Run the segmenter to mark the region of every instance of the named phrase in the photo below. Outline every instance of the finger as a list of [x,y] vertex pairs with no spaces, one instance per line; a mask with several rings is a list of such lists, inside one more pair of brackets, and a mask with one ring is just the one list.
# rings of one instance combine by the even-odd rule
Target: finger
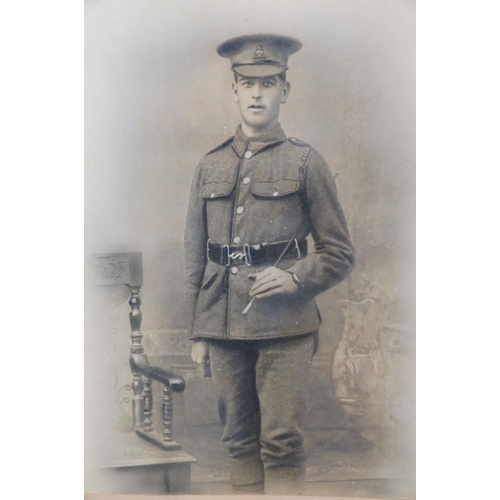
[[269,275],[274,272],[275,272],[276,268],[274,267],[269,267],[258,273],[257,273],[256,277],[256,281],[258,281]]
[[261,276],[257,275],[256,283],[263,279],[271,278],[276,279],[282,278],[285,274],[285,272],[279,269],[275,268],[269,268],[268,272],[264,273]]
[[273,275],[269,275],[259,280],[258,279],[252,287],[254,289],[258,287],[266,284],[273,281],[280,279],[280,277],[272,276]]
[[269,290],[258,295],[255,298],[260,300],[261,299],[275,295],[279,294],[281,290],[281,287],[277,287]]
[[266,287],[270,285],[270,284],[277,285],[280,280],[273,279],[269,277],[259,282],[257,282],[251,287],[250,292],[251,293],[258,293],[258,291],[264,289],[261,287]]
[[248,279],[253,280],[251,281],[256,281],[257,275],[265,270],[263,269],[257,269],[256,272],[252,273],[248,275]]

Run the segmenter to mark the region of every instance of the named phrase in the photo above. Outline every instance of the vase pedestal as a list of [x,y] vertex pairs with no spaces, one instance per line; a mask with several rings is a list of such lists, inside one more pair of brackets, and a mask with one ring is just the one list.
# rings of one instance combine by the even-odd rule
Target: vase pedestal
[[364,450],[372,448],[374,444],[360,434],[360,428],[365,427],[377,427],[384,426],[383,408],[385,400],[383,381],[385,375],[384,362],[379,344],[378,335],[379,324],[378,317],[381,311],[374,310],[374,306],[379,304],[373,299],[367,299],[359,302],[348,300],[339,301],[343,311],[345,320],[344,332],[332,359],[331,374],[337,400],[344,410],[347,419],[345,439],[341,440],[337,445],[346,449]]

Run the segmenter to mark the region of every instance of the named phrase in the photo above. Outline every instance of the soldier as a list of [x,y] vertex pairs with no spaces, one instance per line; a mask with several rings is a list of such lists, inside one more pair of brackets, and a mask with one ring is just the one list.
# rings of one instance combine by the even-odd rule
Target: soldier
[[[353,269],[354,256],[345,219],[338,201],[334,179],[326,163],[318,152],[304,142],[286,136],[279,123],[280,106],[287,101],[291,86],[286,77],[288,57],[302,47],[297,39],[275,35],[249,35],[228,40],[217,48],[218,54],[231,59],[231,68],[234,74],[233,95],[241,114],[241,122],[234,136],[205,155],[196,169],[192,185],[185,236],[188,305],[191,319],[192,359],[203,364],[209,359],[223,430],[223,440],[229,452],[231,464],[231,483],[235,489],[276,494],[299,493],[305,474],[302,427],[307,407],[307,376],[321,320],[314,297],[343,280]],[[308,252],[306,237],[311,233],[315,251]]]

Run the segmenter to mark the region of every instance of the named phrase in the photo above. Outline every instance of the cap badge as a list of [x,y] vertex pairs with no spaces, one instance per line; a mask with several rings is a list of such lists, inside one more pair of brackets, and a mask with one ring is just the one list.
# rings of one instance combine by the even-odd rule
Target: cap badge
[[261,45],[257,45],[256,47],[255,54],[255,58],[264,58],[265,56],[264,47]]

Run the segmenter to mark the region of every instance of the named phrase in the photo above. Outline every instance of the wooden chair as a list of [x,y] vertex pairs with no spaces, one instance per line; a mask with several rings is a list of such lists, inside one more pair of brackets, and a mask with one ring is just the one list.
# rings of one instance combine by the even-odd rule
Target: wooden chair
[[[98,493],[188,493],[190,481],[190,464],[196,461],[192,456],[182,450],[181,445],[173,440],[172,431],[173,408],[172,393],[184,391],[185,383],[183,378],[162,368],[150,365],[142,343],[141,323],[142,319],[140,291],[143,284],[142,257],[141,252],[91,255],[86,261],[86,281],[97,287],[117,285],[126,286],[129,290],[131,340],[129,363],[131,372],[132,408],[134,433],[123,433],[117,437],[113,446],[113,453],[100,468],[101,474],[97,476],[102,484],[97,486]],[[153,430],[153,380],[163,385],[162,417],[163,429],[161,433]]]

